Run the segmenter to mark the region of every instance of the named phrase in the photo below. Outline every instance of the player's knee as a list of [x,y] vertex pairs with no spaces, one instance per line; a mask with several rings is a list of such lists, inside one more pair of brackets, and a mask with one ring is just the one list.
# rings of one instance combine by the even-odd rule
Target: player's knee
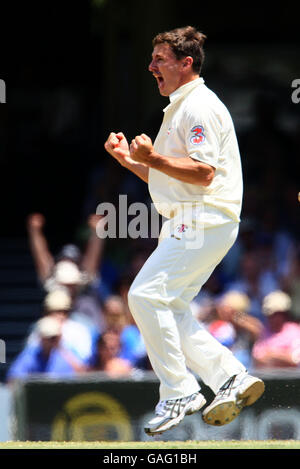
[[138,306],[140,299],[140,295],[138,294],[138,290],[132,285],[129,290],[128,293],[128,304],[130,309],[135,309],[136,306]]
[[128,303],[129,307],[132,312],[138,311],[142,311],[144,308],[148,306],[148,303],[152,303],[147,293],[147,288],[140,285],[135,285],[135,283],[133,283],[129,290],[128,295]]
[[141,298],[136,289],[131,286],[131,287],[128,292],[128,303],[129,309],[134,319],[138,322],[139,318],[139,315],[142,314],[143,307],[141,303]]

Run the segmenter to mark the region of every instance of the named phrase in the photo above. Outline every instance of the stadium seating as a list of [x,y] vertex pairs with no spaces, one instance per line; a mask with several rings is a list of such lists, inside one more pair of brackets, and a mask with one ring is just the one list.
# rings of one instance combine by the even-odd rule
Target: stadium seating
[[17,239],[0,239],[0,339],[5,340],[6,352],[6,363],[0,363],[0,382],[4,382],[7,369],[12,361],[21,350],[31,325],[40,315],[41,309],[41,305],[44,294],[42,288],[39,287],[27,240],[15,238]]

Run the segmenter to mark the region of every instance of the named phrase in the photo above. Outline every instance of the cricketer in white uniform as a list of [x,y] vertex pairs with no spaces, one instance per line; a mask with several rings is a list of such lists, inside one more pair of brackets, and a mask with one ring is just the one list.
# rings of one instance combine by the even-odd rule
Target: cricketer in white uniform
[[143,336],[151,364],[160,382],[160,399],[154,415],[144,430],[150,435],[159,434],[177,425],[184,417],[201,409],[206,403],[195,375],[199,376],[216,394],[215,400],[203,411],[203,419],[207,424],[222,425],[230,422],[239,414],[243,406],[253,404],[265,390],[261,380],[248,374],[244,367],[229,350],[212,337],[191,314],[190,303],[236,240],[240,218],[243,188],[240,155],[233,123],[228,110],[213,92],[206,87],[203,79],[199,75],[204,55],[202,46],[205,38],[203,34],[189,26],[158,35],[153,42],[154,48],[149,69],[157,80],[160,93],[164,96],[169,96],[170,103],[164,110],[163,122],[153,146],[151,139],[145,134],[136,137],[129,146],[123,133],[111,133],[105,145],[106,150],[122,164],[147,182],[152,199],[158,211],[168,219],[163,225],[157,247],[141,269],[130,288],[128,299],[130,310]]

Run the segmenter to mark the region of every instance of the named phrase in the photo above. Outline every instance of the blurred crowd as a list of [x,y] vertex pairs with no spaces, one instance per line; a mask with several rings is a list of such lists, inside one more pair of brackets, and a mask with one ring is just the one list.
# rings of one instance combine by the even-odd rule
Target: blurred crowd
[[56,256],[52,255],[44,232],[45,218],[40,212],[29,215],[27,222],[29,241],[38,279],[45,293],[41,311],[41,317],[32,325],[23,349],[12,364],[8,371],[7,380],[21,379],[36,373],[41,373],[54,376],[72,376],[77,373],[83,373],[101,371],[112,377],[125,375],[129,375],[137,369],[151,369],[142,338],[135,324],[128,308],[127,295],[132,279],[130,274],[120,278],[114,289],[101,275],[101,263],[103,258],[105,241],[97,236],[96,227],[103,217],[92,214],[88,219],[89,235],[83,254],[75,244],[65,244]]
[[[230,349],[247,368],[279,368],[300,366],[300,277],[299,204],[297,198],[299,131],[287,133],[282,129],[273,101],[265,97],[257,100],[255,126],[239,136],[244,171],[245,189],[242,220],[237,241],[192,302],[192,310],[195,317],[217,340]],[[32,213],[27,220],[28,238],[39,281],[45,292],[40,318],[32,327],[22,351],[9,368],[7,378],[8,382],[37,373],[62,376],[102,371],[111,377],[130,376],[138,370],[151,370],[143,340],[128,307],[127,293],[133,279],[155,246],[155,240],[127,240],[125,257],[123,240],[113,240],[120,268],[107,261],[108,243],[97,236],[96,227],[101,219],[98,215],[87,215],[88,237],[84,249],[72,244],[64,245],[56,256],[50,252],[44,229],[46,221],[41,213]],[[83,204],[87,214],[102,200],[116,202],[116,194],[127,193],[130,201],[138,200],[142,190],[140,181],[130,174],[124,173],[109,160],[106,165],[93,169],[86,199]],[[113,179],[114,185],[103,183]]]
[[[111,377],[130,376],[138,370],[152,370],[142,338],[128,307],[127,293],[133,279],[146,257],[138,250],[128,267],[113,285],[106,278],[101,267],[105,252],[105,241],[96,235],[96,225],[102,218],[97,215],[90,216],[88,222],[90,234],[83,254],[75,244],[64,245],[56,257],[51,254],[43,229],[46,220],[42,214],[36,213],[28,217],[28,230],[29,240],[38,278],[45,292],[40,318],[32,326],[23,349],[9,368],[7,376],[8,382],[38,373],[54,376],[65,376],[100,371]],[[192,302],[192,311],[197,320],[219,341],[231,350],[234,354],[248,369],[260,368],[300,367],[300,251],[296,241],[290,236],[275,231],[272,242],[252,243],[257,231],[251,222],[242,223],[237,242]]]

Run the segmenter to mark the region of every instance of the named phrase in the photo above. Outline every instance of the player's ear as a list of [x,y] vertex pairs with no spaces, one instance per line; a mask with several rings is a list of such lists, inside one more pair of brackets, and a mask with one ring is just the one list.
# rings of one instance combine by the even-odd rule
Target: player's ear
[[192,67],[193,63],[193,58],[190,56],[188,56],[184,58],[183,61],[183,67],[185,68]]

